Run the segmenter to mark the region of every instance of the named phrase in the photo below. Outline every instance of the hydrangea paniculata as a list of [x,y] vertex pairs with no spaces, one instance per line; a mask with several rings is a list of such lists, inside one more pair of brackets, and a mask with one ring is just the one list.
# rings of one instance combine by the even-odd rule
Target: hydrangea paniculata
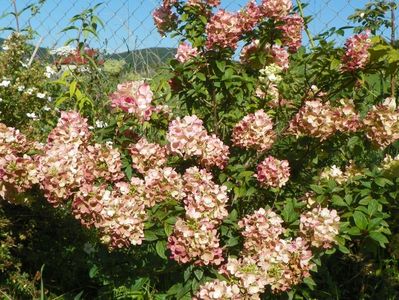
[[167,160],[167,153],[166,148],[161,146],[157,144],[148,142],[146,138],[142,138],[135,144],[130,146],[129,148],[133,164],[133,166],[139,173],[144,174],[150,169],[154,168],[158,168],[164,166]]
[[246,116],[233,128],[232,139],[233,144],[238,147],[246,149],[254,149],[260,152],[263,152],[271,148],[276,138],[276,134],[273,130],[273,124],[272,120],[262,109],[252,114]]
[[366,32],[354,35],[346,41],[345,46],[345,53],[341,59],[342,64],[340,69],[343,71],[352,72],[357,70],[362,69],[366,66],[369,60],[369,54],[368,50],[372,44],[370,38],[370,31],[366,31]]
[[261,185],[267,187],[271,187],[280,188],[284,186],[288,182],[290,175],[290,169],[289,164],[287,160],[279,160],[271,156],[269,156],[257,166],[257,173],[255,176]]
[[177,219],[174,228],[174,232],[168,239],[168,248],[171,252],[171,258],[181,264],[191,262],[197,265],[220,265],[224,260],[218,234],[214,224],[207,221],[198,222],[190,220],[186,221],[182,219]]
[[300,220],[300,231],[304,236],[306,240],[310,241],[311,245],[318,248],[323,248],[328,249],[333,247],[337,243],[336,239],[335,239],[339,232],[340,222],[339,224],[340,218],[338,215],[336,210],[330,210],[326,208],[317,207],[301,215]]
[[123,84],[118,84],[117,91],[110,95],[111,101],[111,106],[122,110],[128,113],[133,114],[141,121],[148,121],[150,118],[154,109],[155,108],[151,105],[153,94],[149,85],[140,81],[134,81],[130,82],[127,82]]
[[182,43],[178,46],[177,51],[175,57],[179,62],[184,63],[190,59],[197,56],[199,53],[197,48],[194,48],[190,45],[186,43]]

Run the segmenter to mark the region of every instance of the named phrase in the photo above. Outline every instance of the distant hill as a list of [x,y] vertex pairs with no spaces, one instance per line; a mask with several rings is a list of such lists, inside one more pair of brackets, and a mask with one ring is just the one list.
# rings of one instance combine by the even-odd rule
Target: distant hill
[[[158,47],[152,47],[143,49],[128,51],[119,53],[107,54],[105,55],[105,59],[114,59],[123,60],[135,71],[140,72],[144,71],[148,72],[150,70],[158,67],[164,64],[176,54],[176,48]],[[38,56],[43,59],[53,61],[53,60],[47,48],[40,47],[38,51]],[[0,47],[5,39],[0,38]]]
[[123,60],[136,71],[147,71],[147,69],[153,69],[154,67],[158,67],[165,64],[169,59],[173,58],[176,53],[176,48],[156,47],[152,48],[148,48],[137,50],[106,55],[105,58],[112,59],[116,59]]

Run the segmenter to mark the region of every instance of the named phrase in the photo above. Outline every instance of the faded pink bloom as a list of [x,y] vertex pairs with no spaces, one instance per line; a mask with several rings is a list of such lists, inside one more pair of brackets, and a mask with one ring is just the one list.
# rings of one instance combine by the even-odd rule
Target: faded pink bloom
[[354,35],[346,41],[345,46],[345,53],[341,59],[342,64],[340,69],[343,71],[352,72],[357,70],[362,69],[366,66],[369,60],[369,54],[368,50],[371,45],[370,35],[370,31],[366,31],[366,32]]
[[282,41],[283,45],[288,47],[289,51],[296,52],[300,48],[302,40],[302,31],[304,27],[304,21],[302,17],[297,14],[292,14],[281,19],[285,23],[276,27],[276,28],[282,31]]
[[144,174],[150,169],[155,168],[161,167],[166,164],[167,160],[166,148],[154,143],[149,143],[145,138],[141,138],[137,143],[133,145],[129,148],[133,164],[133,166],[139,173]]
[[257,173],[255,176],[261,185],[267,187],[277,187],[281,188],[288,182],[290,174],[290,169],[289,164],[287,160],[279,160],[271,156],[269,156],[257,166]]
[[373,106],[366,116],[363,121],[367,138],[380,148],[384,148],[399,139],[399,113],[396,108],[395,99],[387,98],[385,102],[381,105]]
[[154,10],[153,15],[154,22],[161,36],[165,36],[166,33],[172,31],[177,25],[177,15],[171,11],[170,1],[167,5],[160,6],[160,7]]
[[277,293],[289,290],[294,286],[302,282],[304,278],[309,277],[310,273],[309,271],[313,268],[313,264],[311,263],[312,253],[308,248],[307,243],[301,238],[299,237],[293,240],[277,240],[268,248],[264,248],[260,251],[258,265],[264,272],[267,281],[270,286],[273,293]]
[[199,158],[202,165],[208,168],[215,166],[220,168],[224,168],[228,160],[229,151],[228,147],[224,145],[222,141],[214,135],[209,136],[203,125],[203,122],[197,116],[193,115],[194,116],[187,116],[182,119],[178,118],[169,124],[169,130],[167,135],[167,139],[169,143],[169,149],[172,154],[177,154],[187,159],[188,158],[195,157]]
[[359,115],[354,106],[353,101],[349,100],[341,100],[341,106],[337,107],[335,111],[337,117],[336,126],[336,130],[340,131],[345,133],[356,132],[362,127],[362,123]]
[[227,300],[239,300],[243,299],[238,286],[234,284],[230,284],[225,281],[220,280],[216,279],[213,281],[207,282],[200,286],[199,290],[193,300],[212,300],[216,299]]
[[260,41],[257,39],[255,40],[254,40],[249,44],[244,46],[241,51],[240,55],[240,59],[241,63],[246,63],[250,61],[250,57],[257,53],[257,52],[259,48]]
[[48,201],[55,206],[57,206],[70,198],[79,188],[85,180],[85,173],[86,149],[90,136],[88,128],[87,120],[82,118],[77,112],[62,112],[57,125],[51,132],[48,137],[48,141],[43,154],[38,159],[38,178],[41,186]]
[[223,142],[214,134],[208,137],[203,141],[204,143],[202,149],[202,156],[200,160],[201,165],[207,168],[210,168],[214,166],[218,167],[220,169],[224,169],[229,159],[229,147],[223,144]]
[[168,247],[172,254],[171,258],[182,264],[192,262],[197,265],[219,265],[223,262],[222,249],[219,244],[219,237],[215,225],[207,221],[198,222],[189,220],[185,221],[182,219],[177,219],[173,234],[168,239]]
[[306,135],[304,136],[310,136],[321,139],[322,141],[328,138],[335,133],[336,129],[337,116],[333,108],[329,103],[323,103],[319,100],[315,100],[311,101],[306,101],[304,105],[290,122],[288,132],[298,136]]
[[271,54],[273,58],[273,63],[274,63],[279,66],[284,70],[288,69],[289,67],[289,54],[286,49],[282,47],[277,45],[273,45],[271,48]]
[[128,247],[132,245],[140,245],[144,237],[144,222],[146,218],[145,207],[142,196],[143,190],[143,181],[133,177],[131,183],[122,182],[118,182],[115,186],[113,190],[109,190],[106,185],[96,186],[84,184],[76,195],[73,201],[72,206],[74,216],[86,227],[96,227],[103,243],[107,245],[110,249]]
[[206,46],[209,49],[214,49],[218,47],[223,48],[229,48],[233,50],[237,49],[237,44],[242,33],[241,22],[240,17],[238,13],[231,13],[224,10],[219,10],[216,14],[212,16],[207,25],[206,28],[207,39]]
[[241,26],[243,32],[249,32],[253,30],[261,19],[262,17],[261,8],[257,5],[256,0],[250,0],[247,4],[244,9],[243,9],[239,12],[239,16],[241,21],[240,27]]
[[276,138],[276,134],[273,130],[273,124],[272,120],[262,109],[252,114],[246,116],[233,128],[232,141],[235,146],[246,149],[254,149],[260,152],[263,152],[271,148]]
[[183,63],[189,60],[190,58],[195,57],[199,54],[198,49],[196,48],[194,48],[190,45],[186,43],[182,43],[178,46],[177,51],[177,55],[176,53],[175,57],[179,62]]
[[262,0],[262,2],[260,6],[261,8],[262,14],[267,17],[276,19],[280,19],[287,16],[291,11],[293,7],[292,2],[291,0]]
[[203,152],[202,151],[202,147],[203,141],[207,136],[207,132],[203,126],[203,122],[197,116],[193,115],[194,116],[187,116],[182,119],[178,117],[176,120],[172,121],[169,125],[169,130],[167,136],[169,143],[169,148],[172,153],[178,154],[183,157],[187,158],[195,156],[201,156]]
[[285,232],[285,230],[282,226],[283,221],[280,216],[279,216],[271,210],[266,210],[262,208],[250,215],[248,215],[238,222],[239,227],[244,230],[241,233],[244,238],[244,251],[247,256],[257,257],[260,249],[269,248],[274,241],[279,239],[279,236]]
[[29,150],[37,150],[35,145],[28,142],[25,136],[17,130],[0,123],[0,197],[10,202],[17,203],[19,194],[25,192],[38,182],[37,173],[37,161],[35,156],[28,155]]
[[317,207],[301,215],[300,220],[300,231],[303,235],[305,239],[309,241],[311,245],[315,247],[320,248],[328,249],[333,247],[337,243],[336,239],[335,239],[339,232],[340,222],[339,224],[340,218],[338,215],[336,210],[330,210],[326,208]]
[[187,218],[195,220],[205,220],[217,224],[229,215],[226,206],[229,199],[227,195],[227,187],[215,184],[212,180],[212,175],[205,170],[200,170],[196,167],[188,168],[183,176],[184,182],[184,191],[186,195],[184,201]]
[[145,183],[145,204],[147,207],[151,207],[158,203],[170,200],[174,200],[179,202],[183,199],[185,195],[183,191],[183,181],[181,175],[176,172],[173,168],[169,167],[160,168],[152,169],[148,170],[146,174],[144,179]]
[[212,7],[216,7],[220,5],[220,0],[188,0],[187,5],[192,6],[200,6],[200,7],[204,5],[208,5]]
[[85,173],[84,177],[86,182],[92,182],[98,180],[105,180],[111,182],[116,182],[120,180],[124,177],[122,170],[122,166],[121,155],[119,151],[111,146],[107,145],[96,144],[94,145],[88,145],[86,149],[86,160]]
[[154,109],[151,105],[153,94],[151,90],[149,85],[140,81],[134,81],[132,82],[127,82],[118,86],[118,90],[110,96],[112,102],[111,106],[118,108],[128,113],[134,114],[141,122],[148,121],[150,118]]
[[227,263],[223,265],[220,271],[228,276],[235,284],[239,289],[242,295],[248,299],[259,299],[260,294],[264,293],[266,285],[268,284],[267,275],[262,268],[257,265],[258,261],[254,259],[249,257],[245,257],[238,259],[233,258],[229,257]]

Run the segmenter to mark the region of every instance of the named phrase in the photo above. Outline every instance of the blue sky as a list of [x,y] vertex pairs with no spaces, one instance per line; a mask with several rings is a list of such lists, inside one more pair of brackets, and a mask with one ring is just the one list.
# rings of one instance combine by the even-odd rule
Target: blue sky
[[[47,0],[40,13],[32,18],[27,11],[21,18],[21,23],[25,25],[30,23],[40,36],[44,38],[43,45],[51,48],[61,46],[69,37],[59,32],[67,26],[70,18],[84,9],[90,7],[99,2],[104,2],[99,11],[99,15],[106,24],[100,33],[100,41],[92,44],[92,46],[106,49],[110,52],[120,52],[128,49],[137,49],[157,46],[174,47],[178,41],[167,38],[161,38],[154,27],[151,14],[154,8],[158,6],[159,0],[100,0],[96,1],[90,0]],[[304,0],[308,5],[305,10],[305,15],[313,15],[314,19],[310,26],[311,34],[316,34],[334,26],[339,27],[348,25],[346,19],[356,8],[363,7],[369,0]],[[222,6],[229,10],[237,10],[249,0],[222,0]],[[11,9],[11,0],[0,0],[0,14]],[[10,16],[0,20],[0,27],[14,26],[14,19]],[[19,9],[38,0],[16,0]],[[0,33],[0,37],[5,37],[8,33]]]

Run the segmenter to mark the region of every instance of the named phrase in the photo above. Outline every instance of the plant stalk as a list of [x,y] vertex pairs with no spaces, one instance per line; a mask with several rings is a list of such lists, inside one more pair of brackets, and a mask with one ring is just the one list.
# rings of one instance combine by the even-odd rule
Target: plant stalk
[[[395,47],[396,34],[395,29],[395,3],[391,3],[391,45],[394,49]],[[396,75],[395,73],[391,75],[390,87],[391,91],[391,97],[394,98],[396,93],[395,89],[396,79]]]
[[14,10],[14,14],[16,22],[16,30],[19,34],[20,33],[19,18],[18,13],[16,0],[12,0]]
[[[306,22],[304,28],[304,29],[307,36],[309,40],[311,47],[311,48],[315,48],[315,44],[312,36],[308,28],[308,26]],[[297,5],[299,10],[300,15],[304,20],[305,18],[303,8],[301,1],[302,0],[296,0]]]

